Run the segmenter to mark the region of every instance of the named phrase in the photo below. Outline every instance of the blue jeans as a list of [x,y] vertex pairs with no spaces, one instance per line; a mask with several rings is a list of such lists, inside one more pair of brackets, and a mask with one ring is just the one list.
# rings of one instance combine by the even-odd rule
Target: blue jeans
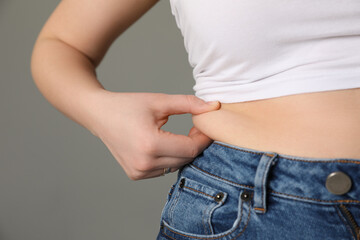
[[258,240],[280,240],[284,239],[309,240],[360,240],[360,163],[360,159],[320,158],[308,158],[279,154],[275,152],[265,152],[236,146],[218,141],[215,141],[190,163],[179,170],[177,180],[169,190],[166,203],[161,214],[160,230],[156,240],[189,240],[200,239],[223,240],[243,239]]

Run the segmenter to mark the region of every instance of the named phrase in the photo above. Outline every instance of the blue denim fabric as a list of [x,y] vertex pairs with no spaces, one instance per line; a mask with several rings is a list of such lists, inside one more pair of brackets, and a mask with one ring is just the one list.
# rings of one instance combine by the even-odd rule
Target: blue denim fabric
[[[273,239],[280,240],[284,239],[313,240],[360,240],[360,230],[359,226],[360,220],[360,159],[318,158],[307,158],[280,154],[273,152],[264,152],[236,146],[218,141],[215,141],[209,146],[189,164],[179,170],[177,180],[172,186],[168,194],[166,203],[161,214],[160,230],[156,240],[188,240],[201,239],[224,240],[243,239],[260,240]],[[352,187],[345,195],[334,195],[327,190],[325,184],[328,174],[338,171],[346,173],[352,179]]]

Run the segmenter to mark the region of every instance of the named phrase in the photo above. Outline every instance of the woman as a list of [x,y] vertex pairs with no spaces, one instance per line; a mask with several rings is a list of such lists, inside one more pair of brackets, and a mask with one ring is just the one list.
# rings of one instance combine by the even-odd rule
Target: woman
[[[157,0],[76,1],[62,0],[42,29],[34,47],[31,68],[35,82],[46,99],[70,118],[82,125],[103,141],[130,178],[134,180],[156,177],[180,169],[177,180],[169,191],[167,201],[162,213],[159,239],[360,239],[360,90],[360,4],[357,0],[341,1],[282,1],[224,0],[220,1],[200,0],[170,0],[172,12],[183,35],[196,82],[194,88],[196,96],[149,93],[118,93],[105,90],[96,78],[95,70],[113,41],[140,17],[156,4]],[[191,112],[194,125],[188,136],[176,135],[159,129],[168,121],[168,115]]]

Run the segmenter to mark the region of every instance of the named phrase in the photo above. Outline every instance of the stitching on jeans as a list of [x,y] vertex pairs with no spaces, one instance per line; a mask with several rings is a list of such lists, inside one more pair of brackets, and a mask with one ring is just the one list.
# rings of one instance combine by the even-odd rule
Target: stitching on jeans
[[228,182],[236,185],[244,187],[253,189],[254,187],[252,186],[241,184],[228,180],[213,174],[206,171],[202,169],[195,165],[191,164],[190,165],[203,172],[207,174],[215,177]]
[[[208,233],[205,223],[204,218],[203,216],[202,218],[202,223],[204,230],[205,234],[209,234]],[[204,217],[205,213],[205,208],[203,211],[203,215]]]
[[176,239],[168,235],[163,231],[162,233],[168,238],[170,238],[172,240],[176,240]]
[[[328,163],[332,162],[349,163],[360,164],[360,161],[348,160],[340,160],[342,159],[326,161],[314,160],[315,161],[299,159],[291,158],[283,156],[279,156],[279,158],[287,159],[290,160],[303,162],[318,163]],[[241,149],[239,149],[225,145],[215,142],[213,144],[221,145],[222,146],[233,149],[239,151],[246,152],[259,155],[265,154],[269,156],[267,153],[262,153],[249,151]],[[280,153],[279,155],[281,155]]]
[[174,189],[174,186],[172,186],[169,192],[170,197],[171,196]]
[[168,214],[170,224],[173,220],[173,216],[174,210],[180,197],[181,191],[181,190],[182,189],[178,188],[176,193],[178,194],[174,196],[175,199],[173,200],[172,205],[169,206],[169,212]]
[[247,221],[244,227],[240,233],[236,236],[234,236],[236,237],[230,240],[234,240],[238,237],[243,234],[243,233],[246,229],[250,220],[251,214],[250,204],[249,202],[249,207],[248,212],[249,210]]
[[336,210],[341,219],[344,223],[346,227],[350,232],[353,237],[354,240],[356,240],[356,239],[351,228],[350,227],[347,222],[342,215],[337,206],[334,206],[334,207]]
[[[211,238],[205,237],[206,238],[199,237],[195,237],[189,236],[179,233],[176,232],[170,229],[166,226],[163,227],[167,227],[168,230],[174,233],[185,237],[199,239],[216,239],[224,237],[230,234],[236,230],[240,224],[242,219],[243,207],[243,201],[241,204],[241,213],[238,225],[234,229],[234,230],[224,235],[222,235],[218,237],[209,237]],[[250,209],[249,210],[250,212]]]
[[294,197],[307,200],[312,200],[322,202],[340,203],[344,202],[349,203],[353,202],[356,203],[360,203],[360,201],[356,200],[345,200],[347,199],[343,200],[323,200],[311,198],[302,197],[294,195],[286,194],[287,193],[282,193],[271,190],[269,191],[276,194],[284,195],[292,197]]
[[214,199],[215,199],[215,197],[205,193],[197,190],[190,187],[185,186],[182,188],[186,188],[199,193],[205,195]]
[[255,207],[254,210],[257,210],[265,212],[265,209],[263,208],[259,208]]
[[[244,202],[242,200],[240,210],[241,212],[238,224],[237,225],[232,231],[224,235],[223,235],[216,237],[196,237],[185,235],[181,233],[176,232],[164,225],[168,230],[178,235],[180,235],[188,238],[201,239],[217,239],[225,237],[230,234],[234,232],[240,225],[242,221],[243,208],[243,204]],[[250,202],[251,202],[250,200],[248,205],[249,205],[248,209],[249,213],[248,215],[248,219],[244,227],[245,229],[249,221],[250,217],[251,210],[250,207]],[[242,234],[244,230],[244,229],[236,236],[236,237]]]

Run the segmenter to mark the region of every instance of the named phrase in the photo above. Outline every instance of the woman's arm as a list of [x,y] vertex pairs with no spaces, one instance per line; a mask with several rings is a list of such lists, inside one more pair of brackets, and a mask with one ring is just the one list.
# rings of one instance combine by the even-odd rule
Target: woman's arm
[[97,135],[88,114],[93,112],[99,97],[104,88],[97,79],[95,69],[100,63],[113,41],[155,4],[158,0],[86,0],[62,0],[42,28],[34,46],[31,62],[31,69],[34,80],[38,88],[47,100],[60,111],[73,120],[90,130],[93,134]]
[[46,99],[60,111],[89,130],[96,136],[100,138],[125,171],[130,179],[135,180],[159,176],[163,173],[163,168],[169,168],[173,171],[190,162],[213,141],[193,127],[187,136],[174,134],[160,129],[168,120],[168,115],[189,113],[196,114],[218,109],[220,104],[210,105],[192,95],[171,95],[159,93],[118,93],[105,90],[97,79],[95,70],[114,40],[156,3],[157,0],[63,0],[58,6],[45,24],[39,35],[34,47],[32,56],[31,67],[33,78],[37,86]]

